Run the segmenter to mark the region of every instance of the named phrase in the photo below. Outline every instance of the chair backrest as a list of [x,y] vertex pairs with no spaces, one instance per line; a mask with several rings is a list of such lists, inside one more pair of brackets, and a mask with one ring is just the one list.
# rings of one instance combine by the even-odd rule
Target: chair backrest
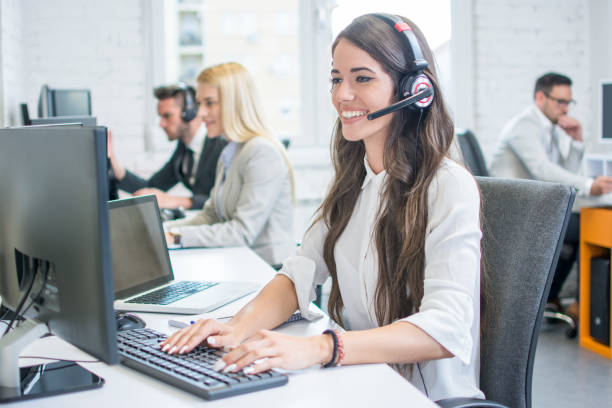
[[481,338],[481,358],[480,385],[487,399],[515,408],[530,408],[533,364],[542,316],[562,244],[576,191],[567,185],[525,180],[517,180],[483,177],[477,177],[482,199],[483,249],[484,264],[488,275],[487,285],[489,296],[484,309],[483,334]]
[[489,175],[483,155],[478,142],[474,134],[469,130],[463,130],[456,133],[456,134],[463,159],[465,164],[474,176],[489,176]]

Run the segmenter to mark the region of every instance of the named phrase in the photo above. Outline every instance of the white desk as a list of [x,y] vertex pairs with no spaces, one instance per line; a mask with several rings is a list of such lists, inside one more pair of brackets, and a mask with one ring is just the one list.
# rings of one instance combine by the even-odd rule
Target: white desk
[[[408,406],[413,407],[432,407],[436,406],[402,377],[385,364],[339,367],[331,369],[312,368],[289,373],[289,384],[281,387],[214,401],[205,400],[121,365],[109,366],[103,363],[81,363],[84,367],[104,378],[107,383],[99,389],[3,405],[23,408],[38,407],[109,407],[118,408],[131,406],[176,407],[200,405],[210,407],[336,407]],[[172,264],[177,277],[183,279],[194,278],[216,280],[250,280],[264,283],[273,277],[274,272],[267,264],[247,248],[226,248],[171,251]],[[92,360],[91,356],[56,337],[48,337],[37,341],[25,349],[22,355],[57,357],[69,359]],[[327,317],[314,322],[297,322],[280,329],[285,333],[299,335],[312,335],[321,333],[331,323]],[[141,314],[150,327],[165,332],[173,331],[167,324],[168,315]],[[243,299],[218,310],[221,315],[233,314],[238,307],[249,300]],[[38,364],[42,360],[22,359],[23,365]]]

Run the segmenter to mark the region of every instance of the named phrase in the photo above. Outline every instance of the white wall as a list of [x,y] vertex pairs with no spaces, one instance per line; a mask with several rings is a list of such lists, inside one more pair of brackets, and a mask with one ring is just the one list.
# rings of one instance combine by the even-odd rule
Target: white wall
[[8,126],[21,124],[21,115],[18,109],[24,93],[26,79],[23,74],[25,55],[23,44],[24,40],[24,31],[22,2],[18,0],[3,0],[0,4],[0,104],[0,122]]
[[164,135],[155,124],[155,101],[152,95],[153,79],[152,73],[153,45],[151,31],[153,3],[147,0],[20,0],[1,0],[1,10],[3,99],[5,116],[3,125],[20,124],[20,117],[16,115],[19,102],[27,102],[32,116],[36,116],[37,103],[41,85],[46,82],[51,88],[87,88],[91,89],[93,114],[98,117],[98,123],[113,129],[116,149],[121,160],[131,167],[141,167],[138,162],[144,162],[143,150],[168,149]]
[[[18,103],[28,102],[31,113],[35,113],[40,85],[45,82],[54,87],[84,87],[92,89],[93,109],[100,122],[114,130],[117,151],[121,159],[132,168],[154,168],[158,163],[143,164],[152,159],[142,151],[163,151],[152,160],[163,161],[170,147],[156,124],[155,103],[150,91],[164,74],[155,71],[163,55],[161,19],[163,0],[0,0],[0,125],[20,124]],[[550,69],[564,73],[574,80],[574,97],[579,103],[571,112],[583,122],[588,150],[601,149],[597,142],[598,81],[612,78],[612,52],[609,45],[612,34],[612,6],[609,0],[453,0],[453,56],[454,114],[458,126],[473,128],[489,160],[502,124],[532,101],[532,88],[536,77]],[[603,148],[612,150],[612,144]]]
[[591,95],[591,103],[593,108],[591,129],[593,129],[593,136],[590,143],[587,147],[589,151],[601,153],[603,151],[608,152],[612,152],[612,143],[599,143],[601,131],[600,127],[601,117],[600,84],[602,80],[608,81],[612,81],[612,49],[611,45],[612,37],[612,2],[608,0],[592,0],[589,2],[590,8],[590,28],[589,32],[591,41],[591,57],[590,61],[591,87],[593,91]]
[[487,159],[491,157],[499,132],[506,121],[532,102],[533,85],[538,76],[551,70],[568,75],[573,81],[573,95],[578,104],[571,109],[570,115],[577,117],[583,124],[586,140],[590,141],[594,135],[591,128],[592,100],[592,87],[590,65],[590,17],[588,0],[473,0],[474,60],[474,123],[475,131]]

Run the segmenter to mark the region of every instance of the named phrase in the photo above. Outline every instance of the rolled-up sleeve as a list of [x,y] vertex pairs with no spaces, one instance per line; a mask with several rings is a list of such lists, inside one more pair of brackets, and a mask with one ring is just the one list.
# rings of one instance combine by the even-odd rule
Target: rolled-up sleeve
[[411,323],[422,329],[447,350],[466,364],[470,363],[474,342],[479,340],[473,338],[474,326],[479,324],[480,248],[481,233],[479,219],[480,198],[476,183],[472,176],[464,170],[442,168],[432,183],[429,192],[429,217],[426,235],[425,250],[424,295],[418,312],[400,320]]
[[310,304],[315,298],[315,287],[324,283],[328,277],[329,273],[323,257],[323,245],[327,229],[323,221],[319,221],[305,233],[301,246],[299,247],[295,256],[290,257],[283,262],[283,266],[278,274],[285,275],[294,283],[300,311],[303,317],[309,320],[313,320],[321,317],[321,315],[310,310]]

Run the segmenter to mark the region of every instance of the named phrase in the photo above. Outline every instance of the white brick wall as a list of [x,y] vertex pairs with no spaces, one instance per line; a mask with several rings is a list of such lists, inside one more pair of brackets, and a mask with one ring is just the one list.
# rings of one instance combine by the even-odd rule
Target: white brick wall
[[586,139],[591,138],[591,93],[589,31],[589,6],[587,0],[474,0],[474,27],[475,131],[487,159],[492,155],[498,134],[505,122],[532,102],[533,85],[538,76],[549,71],[556,71],[569,76],[573,82],[573,97],[579,103],[569,112],[583,123]]
[[41,84],[48,83],[51,88],[91,88],[93,113],[98,119],[98,123],[115,130],[115,136],[120,153],[143,151],[143,133],[145,129],[145,75],[146,65],[143,32],[143,3],[139,0],[82,1],[76,0],[47,1],[35,0],[25,0],[22,6],[28,10],[26,19],[25,38],[27,77],[26,95],[31,108],[35,108]]
[[[51,88],[87,88],[91,90],[93,114],[98,117],[98,124],[107,126],[113,130],[117,154],[124,163],[130,167],[141,168],[144,161],[145,140],[152,140],[152,146],[164,150],[171,148],[165,141],[165,136],[156,125],[155,102],[152,96],[151,72],[151,42],[147,37],[150,23],[148,12],[151,5],[148,0],[20,0],[2,0],[1,14],[2,52],[2,72],[4,88],[4,99],[5,125],[19,124],[18,107],[19,102],[28,102],[31,116],[36,117],[38,98],[41,85],[46,82]],[[155,155],[154,162],[162,161],[166,157],[159,158]]]
[[19,109],[19,103],[23,102],[22,97],[24,93],[25,85],[25,78],[23,74],[24,68],[24,50],[22,45],[24,40],[23,23],[23,11],[20,0],[3,0],[0,6],[0,64],[2,83],[0,87],[3,90],[0,93],[3,97],[0,106],[2,106],[2,112],[0,116],[3,120],[6,126],[21,125],[21,115]]

